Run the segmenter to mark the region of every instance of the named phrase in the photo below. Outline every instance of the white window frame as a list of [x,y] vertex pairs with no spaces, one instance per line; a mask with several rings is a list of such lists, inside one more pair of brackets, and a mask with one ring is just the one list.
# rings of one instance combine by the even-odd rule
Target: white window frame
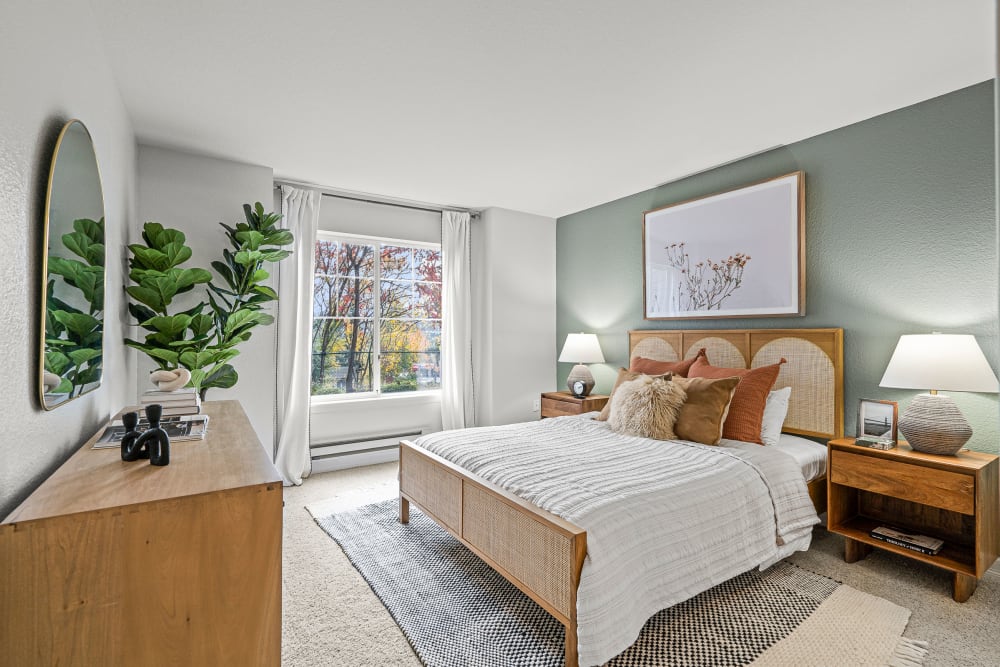
[[[340,233],[324,230],[318,230],[314,244],[323,241],[331,241],[341,243],[376,245],[376,250],[373,292],[373,346],[372,353],[375,360],[372,371],[372,391],[337,394],[325,394],[313,395],[310,390],[310,403],[314,405],[359,400],[403,400],[418,397],[440,397],[440,389],[435,389],[407,392],[393,392],[386,394],[381,393],[381,301],[380,297],[381,285],[381,246],[400,246],[441,251],[441,243],[436,243],[384,237]],[[313,308],[309,308],[310,332],[313,324]],[[314,268],[311,279],[315,280],[316,272]],[[312,357],[312,348],[310,344],[310,360]]]

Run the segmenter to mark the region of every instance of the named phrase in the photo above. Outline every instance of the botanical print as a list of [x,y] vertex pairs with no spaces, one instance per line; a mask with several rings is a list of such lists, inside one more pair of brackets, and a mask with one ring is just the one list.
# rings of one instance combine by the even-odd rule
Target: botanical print
[[799,283],[805,270],[799,265],[803,240],[800,230],[801,173],[795,173],[765,182],[647,212],[644,217],[644,298],[646,319],[674,319],[728,317],[753,317],[805,314]]
[[676,299],[677,310],[717,310],[721,308],[722,302],[741,286],[745,267],[752,257],[743,253],[736,253],[719,263],[714,262],[708,257],[692,266],[689,253],[685,252],[686,242],[672,244],[666,248],[668,264],[681,271],[683,278],[677,286]]

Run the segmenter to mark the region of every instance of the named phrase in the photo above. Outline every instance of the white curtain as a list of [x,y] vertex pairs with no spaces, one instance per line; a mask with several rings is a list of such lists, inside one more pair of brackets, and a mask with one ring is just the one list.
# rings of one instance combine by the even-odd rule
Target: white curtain
[[474,383],[472,356],[471,250],[471,215],[467,212],[443,211],[442,216],[442,325],[441,348],[441,396],[442,424],[444,429],[455,429],[475,426]]
[[294,234],[293,253],[279,264],[277,359],[277,446],[275,464],[286,485],[299,485],[311,471],[309,431],[312,307],[315,256],[314,251],[321,198],[320,192],[294,188],[282,185],[281,190],[282,225]]

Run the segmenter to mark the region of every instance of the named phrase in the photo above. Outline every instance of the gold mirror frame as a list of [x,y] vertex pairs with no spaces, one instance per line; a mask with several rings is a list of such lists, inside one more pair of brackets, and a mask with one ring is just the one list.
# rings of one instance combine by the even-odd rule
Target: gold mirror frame
[[52,410],[98,388],[102,380],[104,311],[106,265],[103,187],[92,138],[86,126],[80,120],[72,119],[63,126],[57,140],[50,169],[46,197],[43,237],[38,388],[40,404],[46,410]]

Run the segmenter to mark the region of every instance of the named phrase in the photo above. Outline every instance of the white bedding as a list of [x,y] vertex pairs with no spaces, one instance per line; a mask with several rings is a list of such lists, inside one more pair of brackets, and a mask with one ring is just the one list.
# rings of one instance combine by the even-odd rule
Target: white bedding
[[[768,445],[768,448],[782,452],[792,457],[800,467],[804,480],[810,482],[825,474],[826,468],[827,449],[825,445],[797,436],[781,433],[775,445]],[[740,448],[748,448],[761,447],[754,443],[746,443],[738,441],[724,440],[723,445]]]
[[632,644],[649,616],[755,567],[767,567],[796,550],[808,549],[812,526],[820,522],[808,497],[805,483],[796,460],[770,447],[714,447],[679,441],[666,442],[614,434],[606,424],[583,416],[558,418],[503,426],[440,432],[418,438],[417,444],[586,530],[588,551],[581,577],[577,607],[580,664],[602,664]]

